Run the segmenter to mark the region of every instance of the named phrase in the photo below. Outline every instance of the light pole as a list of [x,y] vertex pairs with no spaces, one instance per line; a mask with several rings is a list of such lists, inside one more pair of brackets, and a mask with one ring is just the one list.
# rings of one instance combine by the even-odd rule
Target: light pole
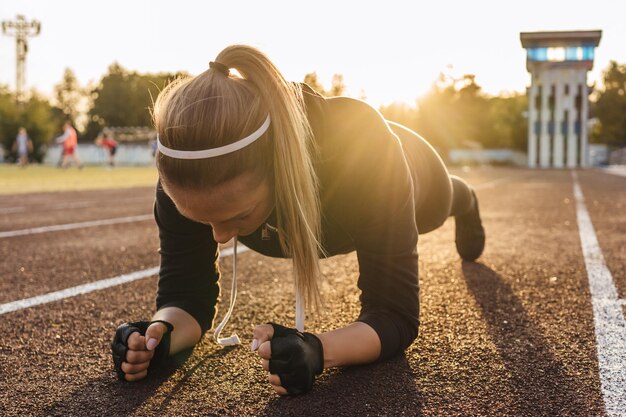
[[2,32],[9,36],[14,36],[16,39],[16,98],[19,103],[24,102],[25,76],[26,55],[28,51],[28,44],[27,40],[29,36],[35,36],[39,34],[41,29],[41,22],[34,20],[28,23],[23,15],[18,15],[15,21],[2,21]]

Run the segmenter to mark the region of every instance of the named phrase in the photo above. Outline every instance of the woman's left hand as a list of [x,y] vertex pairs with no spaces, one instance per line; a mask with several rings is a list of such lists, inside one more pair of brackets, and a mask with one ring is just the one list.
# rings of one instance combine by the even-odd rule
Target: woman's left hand
[[[270,340],[272,339],[274,332],[273,326],[269,324],[255,326],[253,333],[253,339],[251,347],[252,351],[257,351],[257,353],[261,358],[263,369],[269,373],[269,360],[271,357],[271,345]],[[268,380],[274,390],[280,395],[288,395],[287,390],[281,385],[281,381],[279,376],[275,374],[268,374]]]

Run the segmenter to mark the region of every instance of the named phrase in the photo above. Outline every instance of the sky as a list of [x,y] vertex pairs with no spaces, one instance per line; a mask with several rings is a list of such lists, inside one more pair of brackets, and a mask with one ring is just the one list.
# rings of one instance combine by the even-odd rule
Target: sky
[[[230,44],[241,43],[258,47],[272,59],[288,80],[301,81],[307,73],[316,72],[320,80],[329,88],[333,73],[343,73],[348,95],[361,96],[376,106],[397,101],[412,103],[428,90],[442,71],[452,77],[475,73],[477,83],[489,94],[524,92],[531,79],[525,68],[526,55],[519,39],[520,32],[555,30],[603,30],[602,39],[596,53],[594,69],[588,75],[588,83],[600,83],[602,70],[613,60],[626,64],[626,2],[619,0],[537,0],[515,1],[454,0],[440,1],[395,0],[375,1],[224,0],[220,1],[106,0],[1,0],[0,20],[14,20],[18,13],[42,22],[41,34],[29,39],[26,85],[50,96],[66,68],[72,68],[82,85],[97,83],[115,60],[127,69],[141,72],[184,71],[194,74],[202,72],[221,50]],[[0,83],[15,87],[15,38],[0,34]]]

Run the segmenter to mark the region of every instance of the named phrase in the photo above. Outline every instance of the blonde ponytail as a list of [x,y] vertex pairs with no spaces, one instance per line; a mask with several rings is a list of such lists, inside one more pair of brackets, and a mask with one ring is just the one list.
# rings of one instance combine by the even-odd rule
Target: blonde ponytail
[[287,82],[279,71],[266,55],[254,48],[242,45],[234,45],[223,50],[215,60],[236,69],[242,77],[252,83],[256,88],[268,107],[272,122],[272,133],[274,160],[273,168],[277,218],[281,247],[293,260],[296,289],[304,299],[305,305],[320,308],[320,296],[318,284],[321,274],[319,266],[321,220],[317,177],[315,173],[312,158],[316,151],[312,137],[311,129],[306,116],[301,87],[296,84]]

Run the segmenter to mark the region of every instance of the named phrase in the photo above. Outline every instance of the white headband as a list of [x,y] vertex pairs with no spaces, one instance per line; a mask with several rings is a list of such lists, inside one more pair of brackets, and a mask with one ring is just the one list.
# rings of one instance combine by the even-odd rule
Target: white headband
[[159,152],[167,156],[178,159],[202,159],[215,157],[234,152],[243,148],[254,142],[264,134],[268,128],[271,121],[269,113],[263,124],[254,132],[245,138],[224,146],[204,150],[190,151],[175,150],[167,147],[161,143],[157,133],[157,145]]

